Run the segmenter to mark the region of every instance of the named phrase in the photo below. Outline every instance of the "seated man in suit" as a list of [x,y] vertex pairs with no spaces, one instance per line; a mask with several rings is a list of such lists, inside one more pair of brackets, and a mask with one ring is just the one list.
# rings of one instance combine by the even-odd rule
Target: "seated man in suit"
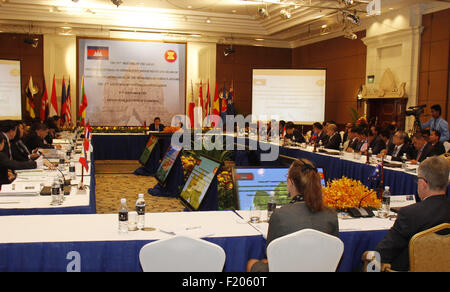
[[297,129],[295,129],[295,126],[293,122],[288,122],[285,127],[286,127],[285,140],[290,140],[293,142],[302,143],[307,141],[305,139],[301,132]]
[[390,155],[392,160],[397,161],[401,161],[404,154],[406,153],[407,158],[412,160],[415,155],[414,150],[411,145],[405,142],[407,135],[404,131],[397,131],[394,135],[392,140],[392,144],[389,147],[388,152],[387,150],[387,155]]
[[341,138],[341,136],[336,125],[334,124],[328,124],[327,127],[327,132],[329,139],[328,138],[328,143],[325,144],[325,148],[337,150],[339,150],[340,145],[342,141]]
[[12,141],[15,137],[17,132],[17,122],[15,121],[9,120],[5,120],[0,122],[0,135],[1,137],[2,135],[5,140],[5,146],[2,150],[2,151],[9,159],[13,159],[11,145]]
[[429,138],[429,142],[428,143],[433,147],[432,154],[433,156],[436,155],[438,156],[443,154],[446,152],[443,144],[440,140],[440,136],[441,136],[440,132],[436,130],[432,130]]
[[311,138],[311,144],[317,143],[318,145],[321,141],[323,146],[324,145],[328,139],[328,137],[326,133],[323,129],[323,125],[317,122],[313,124],[313,134]]
[[15,138],[11,141],[12,158],[17,161],[23,161],[34,160],[38,159],[40,155],[37,153],[37,149],[35,149],[32,153],[23,142],[22,140],[24,136],[25,131],[24,126],[25,128],[24,124],[22,121],[18,122],[17,131]]
[[164,130],[164,126],[165,125],[161,124],[161,121],[159,117],[157,117],[154,119],[154,123],[151,124],[149,128],[150,131],[155,131],[162,132]]
[[345,126],[344,134],[343,139],[343,143],[344,143],[349,139],[349,135],[351,130],[353,126],[353,124],[351,123],[347,123]]
[[350,129],[349,140],[346,142],[349,142],[347,146],[345,144],[344,147],[344,151],[351,152],[353,152],[357,147],[360,142],[359,140],[358,129],[359,128],[353,127],[352,127],[351,131]]
[[393,226],[382,241],[378,244],[375,250],[379,252],[381,256],[381,263],[390,264],[392,269],[400,271],[409,271],[409,241],[415,234],[443,223],[450,223],[450,199],[446,196],[450,166],[446,159],[440,156],[434,156],[421,163],[418,169],[417,178],[418,194],[421,201],[417,203],[400,209],[396,220]]
[[386,148],[386,146],[385,141],[379,136],[382,134],[378,135],[377,135],[371,130],[370,129],[368,138],[369,142],[369,146],[372,150],[372,154],[374,155],[378,155],[382,150]]
[[[337,214],[334,209],[325,206],[323,202],[322,193],[322,189],[320,181],[320,175],[314,165],[306,159],[297,159],[292,164],[288,172],[287,183],[288,192],[292,200],[290,204],[286,205],[279,209],[275,210],[270,218],[267,237],[266,247],[274,240],[283,236],[308,228],[316,230],[338,237],[339,233]],[[247,271],[258,272],[268,272],[268,264],[267,260],[249,259],[247,266]]]
[[3,151],[6,146],[7,139],[4,135],[0,135],[0,185],[5,184],[10,184],[14,180],[16,176],[13,170],[28,169],[32,169],[43,166],[43,160],[39,159],[36,161],[31,160],[27,161],[18,161],[10,159],[7,154]]
[[422,162],[427,158],[431,156],[432,156],[432,152],[433,148],[431,144],[427,143],[427,142],[424,137],[421,133],[416,133],[413,138],[413,144],[415,148],[416,152],[415,155],[416,153],[415,159],[411,160],[411,164],[416,164]]
[[[55,147],[47,143],[48,142],[44,139],[47,137],[49,131],[47,126],[45,124],[39,123],[34,123],[31,128],[31,131],[28,136],[27,136],[23,139],[25,144],[29,151],[33,151],[40,148],[45,149],[54,149]],[[62,149],[61,148],[60,144],[55,148],[60,149]]]
[[388,151],[390,138],[390,132],[388,128],[380,130],[379,139],[381,139],[384,143],[385,147],[377,154],[378,159],[379,158],[386,155],[387,151]]

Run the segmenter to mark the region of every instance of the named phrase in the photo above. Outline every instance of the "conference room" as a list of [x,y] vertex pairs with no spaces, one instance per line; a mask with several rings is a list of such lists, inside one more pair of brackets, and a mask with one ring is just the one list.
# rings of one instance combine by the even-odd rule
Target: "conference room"
[[[450,117],[450,3],[445,1],[343,0],[284,1],[262,0],[167,0],[163,1],[107,0],[0,0],[0,272],[181,272],[172,287],[274,287],[275,276],[257,272],[335,272],[450,271],[450,185],[450,147],[448,121]],[[210,280],[189,277],[196,272],[213,272]],[[222,273],[242,273],[241,278],[224,280]]]

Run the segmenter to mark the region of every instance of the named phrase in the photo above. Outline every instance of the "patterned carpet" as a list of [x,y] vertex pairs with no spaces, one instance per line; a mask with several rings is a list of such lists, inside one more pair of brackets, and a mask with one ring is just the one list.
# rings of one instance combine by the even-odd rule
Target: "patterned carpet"
[[184,210],[184,206],[175,198],[168,198],[156,197],[148,194],[148,189],[155,186],[158,183],[154,177],[136,176],[132,172],[141,165],[135,161],[110,161],[104,160],[95,162],[96,182],[96,205],[98,214],[107,214],[116,213],[120,204],[120,198],[126,198],[129,211],[135,211],[135,204],[139,193],[144,193],[147,207],[145,212],[176,212]]

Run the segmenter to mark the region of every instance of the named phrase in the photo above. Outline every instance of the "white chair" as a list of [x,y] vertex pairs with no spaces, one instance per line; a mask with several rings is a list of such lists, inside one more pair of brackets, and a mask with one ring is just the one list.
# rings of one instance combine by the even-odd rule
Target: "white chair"
[[225,261],[225,251],[219,246],[204,240],[181,236],[176,236],[171,238],[153,242],[146,245],[140,250],[139,257],[142,268],[144,272],[222,272]]
[[344,244],[340,239],[322,232],[310,229],[303,229],[303,230],[278,238],[272,241],[267,248],[267,253],[270,272],[335,272],[344,250]]

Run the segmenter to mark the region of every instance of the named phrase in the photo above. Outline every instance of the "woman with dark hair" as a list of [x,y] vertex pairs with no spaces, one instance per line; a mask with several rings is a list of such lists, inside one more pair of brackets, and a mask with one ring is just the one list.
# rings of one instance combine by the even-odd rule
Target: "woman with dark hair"
[[41,148],[46,149],[54,149],[55,147],[47,143],[48,142],[44,139],[47,137],[49,130],[47,126],[47,125],[40,123],[34,123],[31,127],[31,131],[29,135],[28,136],[24,138],[24,142],[30,152],[31,151]]
[[[275,211],[270,218],[266,247],[274,240],[280,237],[308,228],[323,232],[338,237],[339,233],[338,220],[336,212],[331,208],[327,207],[323,204],[322,193],[322,187],[320,181],[320,175],[314,165],[309,161],[305,159],[298,159],[292,163],[288,172],[287,183],[288,191],[293,200],[289,204]],[[260,272],[268,272],[268,266],[267,260],[250,259],[247,266],[247,271]]]
[[15,138],[11,141],[11,147],[12,155],[13,159],[17,161],[22,161],[35,160],[40,157],[39,156],[34,150],[33,154],[24,143],[22,139],[25,135],[25,124],[21,121],[18,122],[17,130]]

